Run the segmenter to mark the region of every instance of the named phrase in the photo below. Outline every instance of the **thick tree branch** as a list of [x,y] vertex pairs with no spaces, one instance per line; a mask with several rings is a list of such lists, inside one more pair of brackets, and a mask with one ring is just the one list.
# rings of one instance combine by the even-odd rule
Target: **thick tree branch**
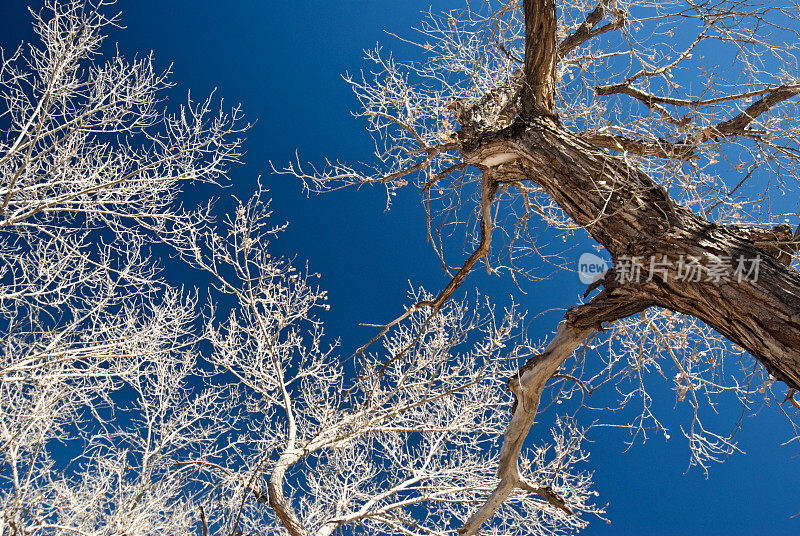
[[665,117],[667,121],[678,126],[683,127],[689,123],[689,119],[686,115],[681,119],[675,119],[661,104],[696,108],[762,95],[763,96],[733,118],[708,127],[687,141],[687,145],[696,146],[715,136],[727,136],[743,134],[752,121],[775,106],[795,96],[800,94],[800,85],[796,84],[783,85],[778,87],[743,93],[711,99],[698,99],[692,100],[661,97],[647,93],[626,83],[605,86],[599,86],[594,89],[598,95],[624,94],[633,97]]
[[779,224],[773,227],[733,226],[729,227],[734,233],[751,242],[757,247],[763,250],[770,255],[776,258],[783,264],[789,266],[792,257],[798,250],[798,243],[790,226],[786,224]]
[[796,88],[797,84],[776,87],[772,87],[730,95],[726,95],[708,99],[684,99],[660,96],[647,93],[626,83],[594,87],[597,95],[624,94],[633,97],[649,106],[653,104],[661,104],[694,108],[698,108],[738,100],[756,97],[772,93],[781,87]]
[[[474,513],[459,531],[462,536],[474,536],[482,524],[490,518],[505,501],[512,491],[518,488],[523,488],[523,479],[519,473],[518,460],[524,440],[532,425],[544,387],[547,381],[591,333],[592,329],[579,329],[564,320],[559,326],[558,332],[542,354],[527,363],[518,377],[509,381],[509,388],[514,392],[516,399],[515,407],[511,421],[508,426],[500,456],[498,471],[500,482],[483,505]],[[533,487],[526,483],[528,489]]]
[[300,451],[292,449],[287,449],[277,462],[273,470],[268,483],[269,504],[282,524],[291,536],[310,536],[310,534],[303,524],[298,518],[291,505],[284,494],[284,483],[286,470],[296,463],[303,457]]
[[682,127],[688,124],[690,120],[687,116],[681,119],[675,118],[670,112],[663,107],[658,99],[651,95],[631,86],[627,83],[623,83],[612,86],[600,86],[595,88],[597,95],[624,94],[632,97],[643,103],[649,108],[659,113],[670,123]]
[[524,67],[525,85],[523,92],[522,109],[524,117],[533,117],[539,115],[550,117],[555,116],[555,69],[558,51],[556,40],[556,34],[557,22],[555,0],[523,0],[525,24],[525,63]]
[[[635,286],[640,293],[651,296],[654,304],[698,318],[743,348],[760,361],[773,376],[791,387],[800,388],[800,274],[785,265],[779,251],[789,241],[788,230],[768,233],[767,241],[736,228],[721,227],[675,203],[665,190],[640,169],[587,143],[550,120],[542,118],[527,123],[521,122],[484,140],[464,157],[478,165],[502,155],[504,162],[515,161],[513,172],[498,166],[496,174],[507,173],[509,182],[525,175],[541,186],[567,214],[610,252],[614,260],[637,258],[644,277]],[[668,257],[673,265],[680,260],[696,259],[701,268],[693,278],[677,278],[675,272],[665,274],[649,272],[650,263]],[[735,276],[731,267],[724,278],[713,276],[713,265],[719,266],[725,262],[730,266],[738,262],[757,264],[759,271],[748,277]]]
[[752,104],[741,113],[729,120],[722,122],[711,128],[704,131],[699,141],[704,141],[716,135],[728,136],[740,134],[744,133],[746,128],[757,118],[768,111],[773,107],[799,94],[800,94],[800,85],[795,84],[793,85],[784,85],[774,89]]
[[654,156],[662,158],[677,158],[683,160],[688,160],[694,157],[694,144],[681,142],[675,143],[659,139],[635,139],[615,134],[607,134],[598,132],[588,131],[579,134],[583,140],[594,145],[618,151],[623,151],[642,156]]

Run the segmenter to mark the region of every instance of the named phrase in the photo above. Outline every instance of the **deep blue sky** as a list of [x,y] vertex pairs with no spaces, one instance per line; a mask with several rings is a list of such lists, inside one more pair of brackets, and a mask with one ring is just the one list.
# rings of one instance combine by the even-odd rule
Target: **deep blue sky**
[[[112,36],[126,55],[154,51],[158,66],[174,63],[172,103],[181,103],[189,89],[197,98],[214,90],[230,104],[242,103],[248,119],[258,121],[248,136],[246,165],[232,171],[233,187],[227,191],[246,199],[253,191],[258,174],[272,193],[275,222],[290,221],[290,228],[275,245],[276,253],[293,256],[323,274],[322,285],[329,290],[332,309],[325,319],[330,336],[341,337],[345,352],[372,336],[372,330],[356,326],[360,322],[376,323],[394,318],[405,300],[409,282],[437,291],[447,280],[425,238],[424,212],[412,189],[399,195],[390,212],[384,212],[384,193],[379,189],[353,190],[306,198],[296,180],[269,175],[269,159],[279,166],[299,151],[301,159],[318,161],[325,156],[353,162],[370,160],[372,146],[359,121],[349,114],[356,102],[340,74],[362,68],[361,50],[378,42],[390,48],[404,49],[382,30],[402,32],[417,21],[429,3],[387,1],[285,2],[247,0],[124,0],[119,3],[127,29]],[[769,408],[745,422],[737,440],[747,455],[737,454],[724,464],[713,466],[708,479],[695,469],[685,474],[689,452],[677,426],[689,421],[674,416],[674,395],[665,383],[654,404],[674,437],[669,442],[657,437],[623,454],[625,434],[599,433],[590,447],[599,503],[610,502],[611,526],[595,520],[584,535],[673,535],[698,533],[731,536],[767,531],[789,534],[800,532],[800,519],[788,519],[799,510],[797,445],[780,446],[792,430]],[[572,274],[528,288],[529,293],[517,299],[532,313],[575,304],[583,288]],[[0,7],[0,42],[7,49],[28,38],[29,17],[21,0],[2,0]],[[472,275],[468,286],[477,283],[502,304],[513,289],[509,281],[487,280],[483,272]],[[551,330],[560,315],[556,313],[532,324],[531,329]],[[719,422],[734,424],[741,407],[724,407]],[[462,0],[433,2],[434,10],[459,7]]]

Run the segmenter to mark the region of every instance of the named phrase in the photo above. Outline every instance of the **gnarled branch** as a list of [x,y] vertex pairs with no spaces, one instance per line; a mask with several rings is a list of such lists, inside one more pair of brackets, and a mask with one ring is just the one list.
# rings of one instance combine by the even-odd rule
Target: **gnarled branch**
[[650,304],[646,300],[632,295],[618,288],[604,290],[588,303],[569,310],[560,324],[556,334],[543,353],[528,360],[507,384],[515,397],[512,417],[506,431],[498,465],[499,483],[486,501],[469,519],[459,531],[462,536],[473,536],[484,522],[491,517],[516,488],[541,495],[551,505],[569,514],[573,513],[561,497],[548,486],[535,486],[527,482],[519,472],[518,461],[525,440],[533,424],[542,394],[547,382],[558,370],[562,363],[596,331],[600,330],[602,323],[624,318],[642,310]]

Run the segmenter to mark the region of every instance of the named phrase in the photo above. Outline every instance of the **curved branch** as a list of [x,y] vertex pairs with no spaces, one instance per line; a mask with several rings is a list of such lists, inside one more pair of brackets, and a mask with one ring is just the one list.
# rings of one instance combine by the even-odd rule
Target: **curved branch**
[[281,523],[292,536],[310,536],[309,532],[298,518],[289,502],[284,495],[283,489],[286,470],[300,460],[301,456],[301,452],[293,449],[287,449],[279,459],[273,470],[268,483],[268,487],[269,503]]
[[[631,86],[627,83],[622,83],[611,86],[601,86],[595,87],[595,92],[602,96],[614,94],[624,94],[632,97],[638,100],[644,104],[649,108],[659,113],[670,123],[681,127],[688,124],[690,120],[688,117],[677,119],[670,114],[661,104],[673,104],[662,102],[665,101]],[[684,101],[688,103],[692,101]]]
[[743,133],[748,126],[758,117],[780,103],[793,97],[800,94],[800,85],[794,84],[792,85],[782,85],[766,94],[760,99],[756,101],[738,115],[729,120],[721,122],[712,128],[710,133],[702,138],[702,142],[714,135],[734,135]]
[[[461,285],[479,260],[487,257],[490,250],[492,230],[494,226],[491,216],[491,208],[498,185],[491,172],[487,170],[483,175],[480,206],[481,222],[481,234],[478,247],[469,257],[443,290],[432,300],[426,300],[418,302],[411,307],[402,315],[387,324],[380,326],[380,331],[367,343],[357,350],[355,354],[363,354],[369,346],[386,334],[390,328],[407,318],[414,312],[424,307],[430,307],[432,311],[421,328],[436,315],[444,304]],[[421,329],[417,337],[402,350],[385,363],[376,374],[381,375],[391,363],[403,357],[408,350],[415,345],[423,330]]]
[[779,89],[779,87],[774,87],[728,95],[707,99],[683,99],[668,97],[664,97],[647,93],[626,83],[622,83],[612,85],[600,86],[594,87],[597,95],[625,94],[637,99],[649,106],[652,104],[662,104],[695,108],[755,97],[767,94]]
[[596,94],[601,95],[624,94],[639,100],[649,108],[658,112],[665,117],[667,121],[680,127],[687,125],[690,120],[686,116],[680,119],[674,118],[661,104],[696,108],[764,95],[732,119],[708,127],[693,139],[688,142],[695,146],[715,136],[726,136],[742,134],[752,121],[775,106],[795,96],[800,94],[800,84],[788,84],[770,88],[710,99],[680,99],[661,97],[645,92],[626,83],[595,87]]
[[565,320],[559,324],[557,333],[542,354],[532,357],[507,384],[515,397],[511,420],[506,430],[498,466],[499,483],[487,500],[469,519],[459,531],[460,536],[473,536],[484,522],[490,518],[516,488],[540,495],[553,506],[571,515],[572,511],[561,497],[548,486],[538,487],[526,482],[519,472],[518,461],[525,440],[533,424],[545,385],[569,356],[581,346],[588,337],[602,328],[602,323],[618,320],[645,309],[650,303],[617,288],[612,290],[606,289],[586,304],[570,309],[565,316]]

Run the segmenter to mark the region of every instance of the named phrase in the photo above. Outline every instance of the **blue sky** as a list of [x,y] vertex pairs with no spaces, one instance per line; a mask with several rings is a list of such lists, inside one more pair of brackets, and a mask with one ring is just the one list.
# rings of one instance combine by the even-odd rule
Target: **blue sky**
[[[319,161],[325,157],[353,162],[370,160],[372,145],[360,122],[349,114],[357,102],[339,75],[362,68],[362,49],[380,43],[403,54],[411,52],[383,31],[402,32],[418,21],[430,3],[344,0],[337,2],[285,2],[246,0],[121,0],[125,30],[111,36],[126,56],[154,51],[158,66],[173,65],[175,88],[168,93],[171,103],[180,104],[189,89],[197,98],[213,91],[231,105],[241,103],[248,119],[258,121],[248,135],[246,164],[231,171],[232,187],[219,195],[250,196],[259,174],[272,195],[275,222],[290,221],[289,229],[275,245],[276,253],[294,257],[323,274],[322,285],[329,290],[332,309],[325,319],[328,333],[341,339],[345,354],[374,334],[358,322],[378,323],[393,318],[405,302],[410,283],[436,291],[447,282],[433,251],[425,244],[425,219],[419,197],[411,190],[401,191],[389,212],[384,211],[385,193],[379,189],[348,190],[307,198],[296,180],[270,174],[269,160],[279,167],[299,153],[301,160]],[[700,534],[731,536],[766,531],[798,533],[800,520],[789,518],[800,510],[800,498],[796,485],[800,463],[797,445],[780,446],[792,436],[790,428],[770,407],[746,421],[737,438],[745,454],[735,454],[725,464],[712,466],[708,480],[699,470],[686,471],[689,453],[678,427],[686,422],[684,412],[675,410],[674,395],[663,381],[663,391],[654,393],[656,410],[673,432],[670,442],[658,436],[624,453],[626,434],[608,431],[596,434],[589,446],[600,503],[609,502],[610,525],[594,520],[585,535]],[[528,293],[516,299],[534,315],[545,309],[568,307],[576,303],[584,288],[574,274],[559,274],[556,278],[527,287]],[[4,0],[0,6],[0,43],[8,48],[29,37],[29,17],[21,0]],[[508,279],[489,278],[480,270],[464,286],[479,287],[501,305],[515,289]],[[539,318],[529,326],[535,339],[550,332],[561,312]],[[719,421],[734,426],[742,407],[723,406]],[[433,10],[459,7],[460,0],[433,2]]]

